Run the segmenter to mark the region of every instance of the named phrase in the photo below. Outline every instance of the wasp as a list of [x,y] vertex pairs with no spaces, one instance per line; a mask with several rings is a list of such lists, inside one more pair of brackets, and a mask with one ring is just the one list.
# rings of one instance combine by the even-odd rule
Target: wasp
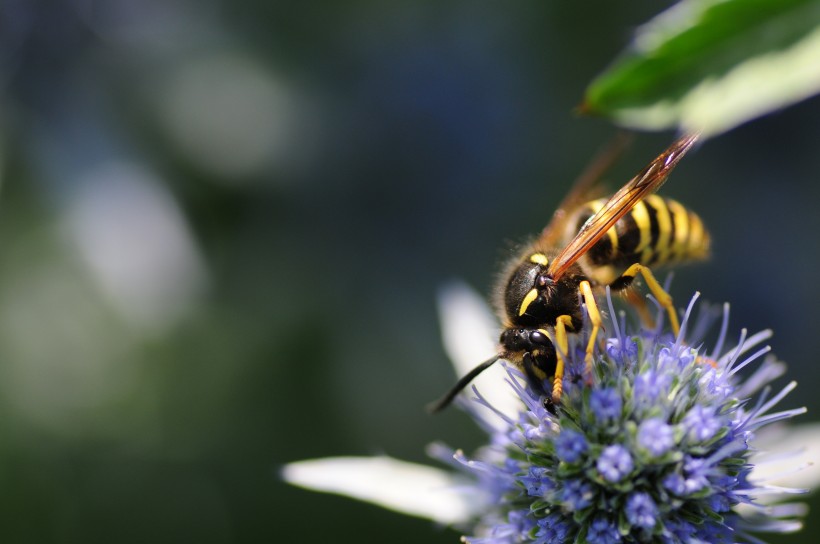
[[[461,378],[451,390],[431,407],[433,413],[443,409],[479,374],[498,360],[506,360],[522,371],[532,386],[544,395],[547,407],[553,410],[561,398],[569,333],[579,333],[584,325],[583,300],[591,328],[585,350],[585,374],[591,376],[594,347],[603,322],[595,297],[607,286],[614,291],[623,293],[627,301],[635,305],[645,323],[653,322],[644,300],[631,287],[635,278],[641,274],[649,290],[667,314],[674,334],[679,334],[679,322],[672,298],[657,281],[650,268],[706,259],[709,253],[710,237],[698,215],[677,202],[654,194],[682,158],[696,143],[698,135],[686,135],[677,140],[608,199],[589,199],[597,180],[617,152],[611,150],[597,160],[576,182],[538,238],[520,253],[503,275],[496,303],[503,327],[497,353]],[[552,380],[551,395],[547,395],[543,385],[548,378]]]

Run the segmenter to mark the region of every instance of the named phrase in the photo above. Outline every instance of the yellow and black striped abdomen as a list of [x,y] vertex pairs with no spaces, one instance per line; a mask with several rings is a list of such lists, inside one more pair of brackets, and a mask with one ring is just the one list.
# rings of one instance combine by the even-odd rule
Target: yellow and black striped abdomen
[[[636,205],[626,214],[590,249],[579,263],[590,278],[601,284],[611,284],[627,266],[637,263],[652,267],[672,265],[705,259],[709,255],[710,237],[698,215],[674,200],[656,195],[650,195]],[[578,218],[570,223],[577,233],[588,218],[598,211],[605,204],[606,198],[587,203],[576,212]]]

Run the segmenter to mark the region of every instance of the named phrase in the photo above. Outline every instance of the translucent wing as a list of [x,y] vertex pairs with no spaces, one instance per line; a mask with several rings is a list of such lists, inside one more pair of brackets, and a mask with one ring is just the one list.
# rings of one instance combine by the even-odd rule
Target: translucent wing
[[543,230],[539,238],[538,247],[552,248],[557,245],[564,233],[564,225],[571,211],[587,201],[593,200],[601,195],[599,184],[602,177],[612,166],[621,155],[632,139],[631,135],[625,132],[619,132],[606,147],[599,152],[587,167],[574,182],[570,191],[565,197],[555,211],[549,223]]
[[660,187],[679,161],[698,139],[698,135],[688,135],[679,139],[628,182],[604,204],[602,208],[585,223],[575,237],[550,264],[548,273],[555,281],[559,278],[607,232],[616,222],[633,208],[637,203]]

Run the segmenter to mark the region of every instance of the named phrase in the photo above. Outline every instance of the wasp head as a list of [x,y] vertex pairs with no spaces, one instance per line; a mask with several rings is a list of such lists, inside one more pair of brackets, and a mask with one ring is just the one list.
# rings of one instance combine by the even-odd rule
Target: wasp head
[[528,259],[523,261],[513,269],[506,283],[504,293],[504,309],[510,320],[519,325],[530,326],[538,325],[543,323],[548,312],[555,289],[555,281],[547,274],[545,260],[536,262]]
[[522,368],[530,379],[535,382],[539,382],[554,374],[557,359],[555,349],[545,330],[530,328],[508,328],[502,332],[500,339],[503,358]]

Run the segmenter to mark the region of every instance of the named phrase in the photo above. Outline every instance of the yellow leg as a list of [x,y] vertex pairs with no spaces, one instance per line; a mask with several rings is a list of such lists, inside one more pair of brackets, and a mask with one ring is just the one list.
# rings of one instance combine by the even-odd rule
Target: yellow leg
[[647,306],[645,298],[639,295],[635,290],[628,286],[622,293],[622,294],[626,301],[636,309],[641,319],[646,327],[651,329],[654,326],[655,322]]
[[602,322],[601,316],[595,299],[592,292],[591,287],[588,281],[582,281],[580,284],[580,289],[585,301],[587,312],[589,316],[592,327],[585,353],[585,371],[587,378],[591,378],[593,358],[593,351]]
[[642,274],[646,282],[647,286],[663,308],[667,311],[674,334],[677,336],[680,328],[678,318],[672,302],[672,298],[661,286],[654,277],[649,268],[639,263],[632,264],[622,275],[620,279],[634,278],[638,273]]
[[565,362],[564,361],[564,355],[568,352],[567,327],[572,328],[572,321],[570,316],[566,315],[557,317],[555,329],[555,343],[557,360],[553,383],[552,399],[555,404],[559,403],[562,395],[563,387],[563,378]]

